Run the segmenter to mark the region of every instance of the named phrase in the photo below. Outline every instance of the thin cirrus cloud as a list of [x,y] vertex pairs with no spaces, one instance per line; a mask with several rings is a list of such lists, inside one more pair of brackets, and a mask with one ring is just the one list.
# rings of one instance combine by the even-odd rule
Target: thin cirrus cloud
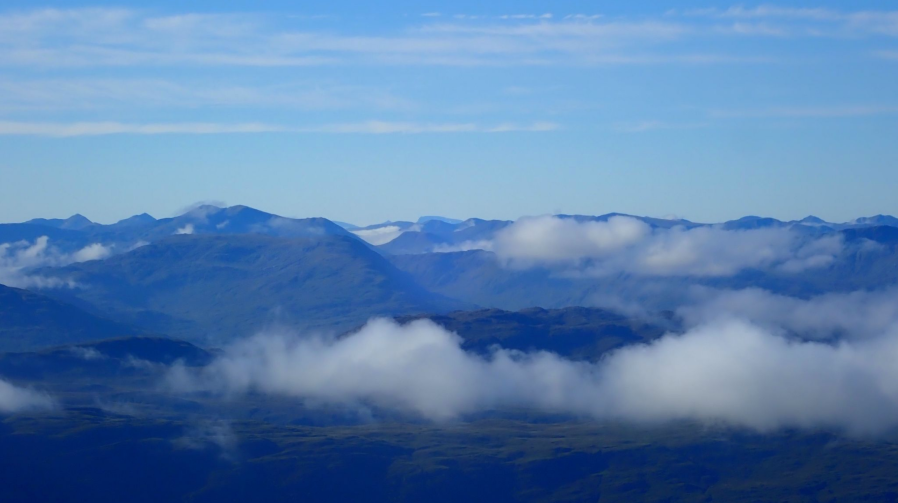
[[795,28],[791,33],[818,36],[830,35],[839,36],[844,34],[898,36],[898,11],[879,11],[869,10],[847,11],[825,8],[801,8],[764,5],[751,8],[740,6],[735,6],[724,9],[712,8],[668,12],[668,16],[707,17],[722,19],[751,20],[769,20],[783,22],[801,23],[796,25],[784,24],[779,26],[784,29]]
[[[171,65],[300,66],[358,63],[379,64],[462,65],[584,63],[600,64],[633,63],[650,64],[663,61],[703,61],[709,63],[724,61],[729,58],[706,55],[646,55],[643,50],[682,39],[695,31],[695,27],[663,19],[606,21],[590,16],[566,16],[558,21],[548,14],[512,14],[486,19],[452,16],[452,22],[439,22],[407,27],[390,34],[374,35],[325,31],[308,26],[307,19],[299,27],[285,26],[284,20],[253,14],[185,14],[159,16],[123,9],[94,9],[44,9],[0,15],[0,65],[69,67],[82,66]],[[441,19],[435,15],[423,19]]]
[[354,123],[329,124],[303,127],[286,126],[263,123],[161,123],[131,124],[111,122],[42,123],[34,122],[0,121],[0,135],[17,135],[63,137],[94,136],[120,134],[149,135],[172,134],[249,134],[268,133],[317,134],[420,134],[467,133],[545,132],[559,129],[559,124],[548,122],[537,122],[524,124],[514,123],[503,123],[492,125],[482,125],[474,123],[434,123],[371,121]]
[[324,30],[306,17],[293,24],[283,18],[247,13],[158,15],[129,9],[39,9],[30,11],[0,13],[0,66],[50,66],[54,67],[196,65],[223,66],[311,66],[351,64],[432,65],[660,64],[708,64],[771,60],[763,55],[744,57],[716,52],[696,54],[676,44],[700,37],[731,34],[765,37],[841,35],[898,36],[898,11],[844,11],[763,6],[677,11],[640,18],[619,17],[607,20],[600,15],[570,14],[509,14],[494,16],[453,15],[448,17],[432,11],[418,18],[423,24],[406,26],[389,33],[373,35],[362,32]]
[[80,78],[58,79],[0,79],[0,110],[94,110],[124,105],[135,106],[140,108],[157,107],[195,108],[200,107],[225,107],[266,109],[275,108],[289,108],[315,110],[372,109],[379,110],[413,110],[418,107],[414,102],[388,91],[365,87],[334,84],[288,83],[258,85],[194,82],[159,79],[98,79]]
[[709,115],[713,118],[725,119],[754,118],[808,118],[812,119],[881,116],[898,114],[898,106],[876,105],[842,105],[840,106],[793,107],[778,107],[749,110],[712,110]]
[[891,331],[869,340],[834,344],[792,340],[739,319],[728,319],[694,328],[682,334],[669,334],[650,343],[625,347],[594,363],[570,360],[548,352],[527,353],[496,348],[486,357],[462,350],[462,338],[425,319],[400,326],[392,320],[373,320],[357,332],[341,338],[301,337],[294,334],[262,334],[227,347],[215,362],[200,370],[176,365],[167,373],[167,386],[181,392],[213,392],[228,395],[259,393],[366,408],[373,406],[441,422],[505,408],[524,408],[544,412],[648,424],[688,420],[768,431],[784,428],[831,428],[857,435],[876,435],[898,426],[898,373],[892,363],[898,355],[898,333]]

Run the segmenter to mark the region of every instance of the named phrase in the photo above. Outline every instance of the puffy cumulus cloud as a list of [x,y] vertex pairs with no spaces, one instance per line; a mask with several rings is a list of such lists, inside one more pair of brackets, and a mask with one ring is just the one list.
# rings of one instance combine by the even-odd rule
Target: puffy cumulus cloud
[[676,227],[669,229],[653,228],[639,219],[625,216],[614,216],[605,221],[584,221],[553,216],[523,218],[501,230],[489,241],[464,243],[453,248],[458,250],[476,248],[491,250],[508,266],[517,268],[534,266],[563,267],[567,273],[601,276],[623,273],[650,276],[729,276],[749,268],[769,268],[792,273],[829,265],[843,248],[841,236],[807,238],[787,228],[776,228],[741,230],[726,230],[717,226],[704,226],[692,228]]
[[649,344],[629,346],[612,353],[597,363],[568,360],[548,352],[523,353],[496,348],[487,358],[462,350],[460,337],[424,319],[401,326],[386,320],[373,320],[358,332],[342,338],[302,338],[284,335],[261,335],[228,347],[216,361],[199,371],[175,365],[167,377],[169,385],[182,392],[209,391],[225,394],[265,393],[336,404],[372,405],[443,422],[470,414],[511,407],[594,418],[649,423],[689,420],[767,431],[785,427],[833,429],[859,435],[878,434],[898,425],[898,370],[893,363],[898,357],[898,332],[874,339],[837,345],[788,339],[747,322],[728,320],[705,325],[681,335],[669,334]]
[[72,253],[66,253],[51,245],[48,236],[38,237],[34,242],[22,241],[0,244],[0,284],[17,287],[27,288],[31,287],[42,288],[75,287],[73,282],[56,278],[49,278],[28,274],[28,269],[37,267],[50,266],[61,266],[73,263],[106,258],[112,254],[112,248],[99,243],[94,243]]
[[720,290],[704,288],[693,288],[688,295],[691,299],[687,304],[678,308],[677,312],[688,326],[696,326],[724,318],[738,317],[760,325],[770,330],[782,330],[808,339],[827,339],[834,338],[865,339],[874,338],[898,326],[898,287],[884,290],[841,293],[829,293],[807,299],[803,299],[775,294],[765,290],[753,288],[738,290]]
[[830,345],[816,342],[790,340],[744,322],[728,321],[704,326],[678,336],[667,336],[650,345],[628,347],[616,353],[603,364],[603,387],[607,394],[603,403],[614,417],[656,421],[675,419],[696,419],[745,426],[764,432],[783,427],[832,428],[856,434],[874,434],[898,426],[898,369],[891,363],[898,354],[898,335],[893,334],[862,343]]
[[82,248],[71,255],[72,262],[80,262],[105,259],[111,255],[111,250],[110,248],[99,243],[95,243]]
[[498,232],[492,243],[492,250],[501,257],[521,263],[542,262],[555,263],[576,261],[607,256],[642,241],[651,234],[651,228],[645,223],[634,218],[615,216],[603,222],[588,221],[582,222],[571,219],[546,216],[523,218]]
[[56,404],[54,400],[47,395],[31,390],[15,386],[7,381],[0,379],[0,413],[12,413],[29,410],[46,410],[55,408]]
[[189,223],[185,225],[184,226],[177,229],[174,234],[177,235],[190,235],[194,233],[195,229],[194,225],[191,223]]

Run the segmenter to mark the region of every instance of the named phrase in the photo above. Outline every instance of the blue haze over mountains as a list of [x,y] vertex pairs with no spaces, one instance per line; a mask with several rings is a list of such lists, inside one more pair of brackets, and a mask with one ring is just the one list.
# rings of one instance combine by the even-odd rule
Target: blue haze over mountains
[[[878,346],[898,319],[898,219],[881,215],[835,224],[812,217],[790,222],[751,216],[717,225],[622,215],[554,215],[509,221],[434,217],[359,227],[322,218],[290,219],[243,206],[221,208],[205,204],[172,219],[141,214],[107,226],[80,216],[0,225],[0,307],[0,452],[0,498],[5,501],[64,500],[77,493],[87,502],[121,501],[137,490],[149,501],[247,501],[259,498],[378,501],[498,501],[664,500],[670,493],[701,502],[710,494],[727,501],[782,500],[795,493],[889,501],[897,459],[891,438],[898,421],[868,373],[889,376],[890,346]],[[755,324],[716,320],[720,312],[742,315]],[[723,393],[732,401],[708,400]]]
[[[712,228],[729,232],[781,229],[810,242],[832,235],[842,244],[830,264],[790,273],[775,268],[745,267],[726,275],[643,275],[625,271],[599,275],[573,274],[544,263],[519,268],[492,251],[468,245],[487,242],[514,223],[510,221],[424,217],[416,222],[398,221],[363,227],[339,225],[324,218],[289,219],[244,206],[220,207],[203,204],[177,217],[158,219],[144,213],[110,225],[95,224],[79,214],[65,219],[35,219],[19,224],[0,224],[0,243],[31,241],[47,235],[49,246],[68,253],[99,242],[108,253],[101,260],[27,268],[28,274],[68,282],[76,287],[36,289],[41,294],[84,308],[87,312],[143,332],[167,334],[204,344],[220,344],[276,324],[319,330],[347,330],[372,317],[437,313],[480,308],[520,309],[577,306],[614,307],[639,305],[639,312],[652,318],[681,306],[683,290],[694,286],[721,289],[762,288],[774,293],[807,298],[825,293],[884,288],[898,280],[895,249],[898,244],[898,219],[884,214],[843,223],[826,222],[814,217],[788,222],[752,216],[713,225],[645,217],[632,217],[656,230]],[[553,218],[578,222],[607,222],[623,215],[611,214],[599,216],[558,215]]]

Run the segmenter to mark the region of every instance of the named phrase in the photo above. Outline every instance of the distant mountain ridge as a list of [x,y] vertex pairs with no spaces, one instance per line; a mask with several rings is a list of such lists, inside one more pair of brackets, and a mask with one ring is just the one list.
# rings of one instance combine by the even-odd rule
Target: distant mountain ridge
[[310,329],[347,328],[375,316],[423,312],[443,312],[472,306],[426,290],[371,248],[356,238],[336,235],[300,238],[287,238],[248,234],[244,235],[189,235],[173,236],[105,260],[80,263],[61,268],[49,268],[38,271],[44,276],[65,278],[86,286],[80,289],[47,291],[49,295],[89,303],[113,319],[200,343],[218,342],[249,335],[278,323]]
[[115,245],[117,252],[125,251],[135,246],[155,241],[179,234],[215,234],[222,235],[245,234],[257,234],[290,238],[334,235],[356,237],[348,231],[327,219],[317,217],[298,219],[283,217],[241,205],[222,208],[204,204],[176,217],[159,219],[145,213],[133,216],[108,225],[97,224],[78,214],[66,219],[33,219],[20,224],[0,224],[0,243],[9,242],[46,235],[65,250],[91,243],[101,243],[105,245]]
[[[288,218],[240,205],[227,207],[201,205],[175,217],[159,219],[145,213],[126,218],[110,225],[97,224],[79,214],[63,219],[36,218],[20,224],[0,224],[0,243],[47,235],[66,250],[92,243],[112,244],[116,253],[178,234],[257,234],[281,237],[308,237],[338,235],[357,238],[379,247],[384,254],[416,254],[453,249],[466,244],[491,239],[495,233],[514,222],[509,220],[487,220],[476,218],[461,220],[438,216],[422,216],[416,221],[391,221],[365,226],[342,222],[337,223],[324,218]],[[619,213],[609,213],[597,216],[558,214],[557,218],[600,222],[616,216],[636,218],[655,228],[716,226],[728,230],[789,227],[810,234],[818,234],[848,229],[881,226],[898,227],[898,218],[887,215],[861,217],[845,223],[828,222],[812,215],[799,220],[785,221],[767,217],[749,216],[716,224],[698,223],[683,219],[643,217]]]

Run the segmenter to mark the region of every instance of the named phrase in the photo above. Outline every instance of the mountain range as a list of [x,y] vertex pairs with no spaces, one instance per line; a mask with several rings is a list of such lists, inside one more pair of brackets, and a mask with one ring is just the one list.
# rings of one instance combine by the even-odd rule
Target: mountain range
[[[63,306],[77,306],[96,318],[91,331],[101,337],[140,333],[167,334],[203,344],[216,344],[277,326],[337,333],[353,328],[373,316],[436,315],[479,308],[512,310],[603,305],[610,293],[659,312],[676,308],[684,289],[693,285],[730,289],[754,287],[803,298],[829,292],[884,288],[898,281],[898,219],[880,215],[837,225],[811,216],[794,222],[751,216],[719,224],[714,228],[741,231],[757,229],[788,229],[807,241],[829,235],[844,244],[830,264],[800,272],[752,269],[721,277],[643,277],[626,274],[591,276],[564,274],[547,267],[510,268],[493,252],[477,249],[464,250],[464,244],[490,241],[512,221],[423,217],[416,222],[398,221],[364,227],[336,224],[324,218],[290,219],[244,206],[221,208],[205,204],[174,218],[156,219],[144,213],[110,225],[95,224],[79,214],[66,219],[37,219],[22,223],[0,225],[0,243],[28,243],[46,235],[50,246],[72,257],[84,246],[102,246],[109,252],[105,259],[63,264],[76,259],[56,260],[53,267],[30,265],[18,272],[75,286],[32,289]],[[14,326],[5,349],[26,349],[61,341],[50,327],[30,342]],[[707,226],[685,220],[635,217],[655,229],[694,229]],[[605,222],[621,213],[598,216],[560,215],[556,217],[581,222]]]
[[[25,289],[0,285],[0,393],[31,397],[46,408],[3,412],[0,429],[0,499],[4,501],[225,501],[271,499],[382,501],[669,501],[672,493],[685,501],[894,500],[898,456],[890,440],[855,439],[817,428],[763,433],[685,419],[649,426],[611,419],[585,418],[561,408],[534,409],[503,399],[444,423],[430,422],[379,400],[379,358],[385,358],[389,386],[422,392],[411,397],[452,403],[458,392],[445,384],[488,369],[516,369],[511,382],[472,382],[472,387],[526,395],[535,365],[562,389],[571,372],[592,384],[610,379],[607,363],[621,354],[644,356],[660,345],[680,347],[687,320],[677,309],[691,288],[764,290],[801,299],[842,292],[882,291],[898,283],[898,220],[881,215],[836,225],[812,217],[790,222],[751,216],[713,226],[743,234],[759,229],[787,229],[798,250],[823,246],[826,262],[807,269],[750,266],[726,275],[641,276],[626,270],[597,276],[543,264],[512,266],[496,252],[465,245],[493,239],[513,221],[432,217],[360,227],[319,218],[290,219],[246,207],[200,206],[177,217],[158,220],[144,213],[107,226],[79,216],[0,225],[0,278],[32,280]],[[391,372],[424,354],[389,321],[364,325],[371,317],[388,317],[408,327],[430,328],[425,341],[458,370],[434,381],[423,368],[396,376]],[[290,395],[302,369],[336,356],[335,372],[317,386],[324,394]],[[676,219],[639,218],[657,235],[669,229],[702,229],[707,225]],[[237,371],[237,388],[183,387],[193,381],[216,384]],[[317,358],[255,360],[270,347],[296,358],[315,350]],[[557,215],[564,221],[604,222],[619,214],[599,216]],[[370,384],[376,393],[358,398],[341,394]],[[411,323],[426,318],[452,333]],[[343,376],[363,375],[346,389]],[[286,379],[259,380],[285,371]],[[813,352],[826,352],[831,346],[818,343]],[[889,304],[872,315],[888,316]]]

